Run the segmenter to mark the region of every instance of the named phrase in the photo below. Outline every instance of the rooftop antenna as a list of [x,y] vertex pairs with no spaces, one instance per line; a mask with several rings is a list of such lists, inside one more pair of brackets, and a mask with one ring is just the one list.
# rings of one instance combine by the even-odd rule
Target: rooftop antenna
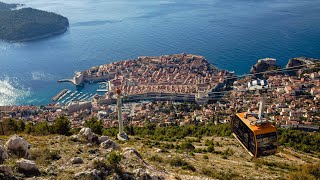
[[117,134],[117,138],[120,140],[125,141],[129,139],[127,134],[124,131],[123,125],[122,108],[122,94],[121,89],[118,88],[116,91],[117,101],[117,110],[118,114],[119,128],[119,133]]

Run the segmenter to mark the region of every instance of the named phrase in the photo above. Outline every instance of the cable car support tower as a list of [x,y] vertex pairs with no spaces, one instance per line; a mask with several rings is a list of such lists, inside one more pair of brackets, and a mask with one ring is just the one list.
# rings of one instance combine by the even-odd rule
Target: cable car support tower
[[118,89],[116,90],[117,102],[117,109],[118,115],[119,129],[119,133],[117,134],[117,138],[120,140],[125,141],[129,139],[127,134],[124,131],[123,123],[122,110],[122,94],[120,89]]

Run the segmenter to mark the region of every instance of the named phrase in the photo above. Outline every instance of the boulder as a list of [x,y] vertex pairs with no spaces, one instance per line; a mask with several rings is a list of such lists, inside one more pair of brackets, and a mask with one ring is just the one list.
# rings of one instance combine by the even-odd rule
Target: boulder
[[75,157],[70,160],[72,164],[82,164],[83,162],[82,158],[80,157]]
[[140,168],[133,170],[133,175],[134,173],[136,177],[140,177],[145,171],[141,168]]
[[76,142],[78,142],[80,138],[79,135],[72,135],[71,137],[70,135],[70,140]]
[[89,128],[82,128],[79,133],[79,135],[85,138],[88,142],[92,142],[93,134],[92,130]]
[[20,157],[29,158],[30,156],[29,150],[31,146],[25,139],[16,135],[14,135],[6,142],[5,147],[7,151],[7,152],[16,154],[17,155]]
[[1,143],[0,145],[0,162],[2,162],[6,159],[8,158],[8,154],[5,148]]
[[129,148],[124,148],[122,154],[124,157],[129,158],[136,157],[141,160],[143,159],[140,153],[134,148],[127,147]]
[[100,149],[92,149],[88,150],[88,153],[91,154],[95,154],[100,151],[98,150]]
[[13,172],[12,167],[4,165],[0,165],[0,173],[1,173],[7,176],[13,175]]
[[115,150],[119,148],[118,147],[117,143],[113,141],[110,139],[106,141],[105,141],[100,144],[100,147],[107,149],[111,149]]
[[97,135],[93,133],[91,129],[89,128],[82,128],[79,133],[80,137],[81,136],[90,143],[99,143],[99,139]]
[[36,165],[34,161],[29,160],[25,159],[21,158],[23,159],[19,159],[16,163],[17,168],[18,166],[18,171],[23,173],[27,175],[36,175],[40,173],[39,170]]
[[155,151],[156,153],[160,153],[164,151],[163,150],[159,148],[156,148]]
[[76,174],[75,175],[75,179],[87,179],[99,180],[103,179],[99,176],[101,176],[101,172],[95,169],[93,170],[89,170],[80,172]]
[[99,137],[99,143],[105,142],[105,141],[109,140],[109,137],[107,136],[103,136]]

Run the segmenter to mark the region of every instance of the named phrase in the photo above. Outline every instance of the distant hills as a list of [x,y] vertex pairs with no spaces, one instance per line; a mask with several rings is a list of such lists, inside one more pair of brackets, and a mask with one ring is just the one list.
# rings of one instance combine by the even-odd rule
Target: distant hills
[[22,5],[16,4],[8,4],[0,2],[0,39],[5,41],[14,42],[29,41],[38,39],[48,37],[66,32],[69,26],[69,22],[67,18],[57,14],[31,8],[24,8],[18,9],[18,7]]

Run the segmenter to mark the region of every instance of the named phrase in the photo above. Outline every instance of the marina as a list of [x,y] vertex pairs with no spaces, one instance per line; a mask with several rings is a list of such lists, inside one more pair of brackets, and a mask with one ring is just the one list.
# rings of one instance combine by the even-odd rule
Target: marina
[[67,91],[68,93],[68,89],[65,89],[61,91],[51,99],[54,101],[55,101],[59,100],[64,94],[66,94]]
[[55,104],[64,105],[68,105],[73,102],[76,101],[91,101],[94,96],[98,94],[99,93],[93,94],[95,93],[87,93],[76,91],[72,92],[71,90],[65,89],[64,89],[51,99],[57,103]]

